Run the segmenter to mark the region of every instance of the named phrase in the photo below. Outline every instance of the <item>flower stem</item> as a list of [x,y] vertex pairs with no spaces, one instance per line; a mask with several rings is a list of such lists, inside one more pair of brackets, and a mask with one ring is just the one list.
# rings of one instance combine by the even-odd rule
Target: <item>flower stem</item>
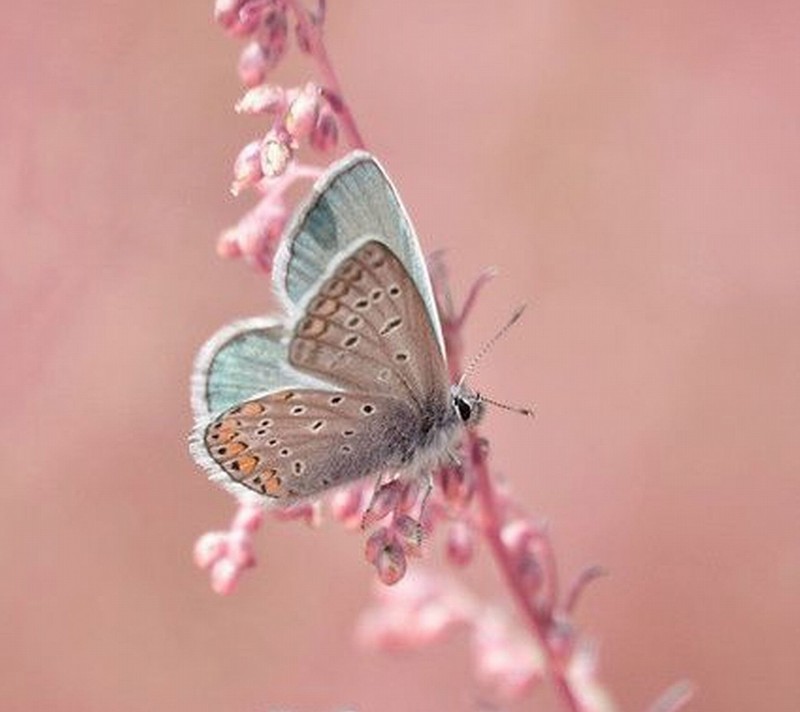
[[571,712],[581,712],[581,706],[567,679],[563,657],[551,646],[548,636],[550,621],[550,614],[538,610],[518,579],[510,556],[501,536],[503,518],[493,482],[486,460],[485,445],[475,431],[470,431],[468,435],[468,444],[470,456],[470,464],[476,480],[476,492],[482,515],[483,533],[498,567],[501,571],[511,592],[523,614],[529,627],[545,654],[553,684]]

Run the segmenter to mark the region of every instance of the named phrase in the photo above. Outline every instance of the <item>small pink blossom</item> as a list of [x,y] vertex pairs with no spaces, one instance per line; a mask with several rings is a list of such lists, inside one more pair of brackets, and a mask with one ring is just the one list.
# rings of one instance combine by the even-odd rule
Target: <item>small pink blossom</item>
[[264,512],[260,505],[242,501],[228,531],[209,532],[198,538],[194,550],[194,560],[198,567],[209,572],[212,588],[217,594],[226,595],[233,592],[243,572],[247,569],[255,565],[252,538],[262,523]]
[[315,501],[313,502],[305,502],[294,505],[290,507],[281,508],[277,508],[272,511],[274,518],[279,521],[302,521],[314,528],[318,527],[321,523],[322,515],[320,502]]
[[461,466],[448,466],[440,469],[437,475],[437,479],[440,489],[446,502],[455,506],[464,507],[468,506],[471,500],[474,490],[474,481],[469,471],[465,468]]
[[309,83],[299,91],[298,91],[291,101],[284,120],[284,126],[287,132],[297,141],[305,139],[312,131],[316,125],[320,110],[320,94],[319,89],[314,83]]
[[265,136],[260,145],[260,166],[264,176],[272,178],[282,175],[288,167],[293,156],[294,148],[291,138],[284,130],[272,129]]
[[542,680],[545,673],[545,660],[541,649],[526,635],[520,633],[518,627],[510,622],[499,610],[489,609],[476,619],[473,637],[473,659],[476,677],[492,696],[504,703],[514,702],[524,697]]
[[375,568],[381,581],[387,585],[394,585],[402,579],[406,572],[407,565],[405,552],[401,543],[391,529],[387,527],[382,527],[376,531],[368,538],[365,548],[365,557]]
[[415,568],[407,577],[393,587],[375,586],[375,604],[361,615],[356,630],[356,640],[361,647],[372,650],[396,651],[418,648],[442,639],[457,627],[469,625],[477,605],[462,589],[446,578],[437,576],[425,570]]
[[404,485],[400,480],[396,479],[389,482],[382,484],[374,493],[363,518],[363,528],[369,528],[393,512],[400,502],[404,491]]
[[421,555],[424,532],[422,524],[417,520],[406,514],[401,514],[394,517],[392,527],[398,542],[405,553],[411,556],[419,556]]
[[367,498],[366,486],[362,483],[356,483],[345,488],[336,491],[329,497],[328,504],[332,517],[348,529],[354,529],[362,526]]
[[280,86],[269,84],[262,84],[247,91],[243,97],[239,100],[235,106],[235,110],[239,113],[248,114],[271,113],[277,113],[283,110],[286,104],[286,91]]
[[501,538],[503,543],[508,551],[519,582],[526,592],[532,595],[536,594],[541,590],[544,580],[544,573],[538,560],[536,550],[536,542],[541,536],[541,532],[530,522],[524,519],[516,519],[506,524],[501,531]]
[[234,179],[230,189],[232,194],[235,196],[239,194],[244,190],[257,184],[264,176],[261,160],[261,141],[252,141],[245,146],[238,154],[233,166]]
[[449,561],[453,564],[461,567],[465,566],[471,562],[474,554],[474,534],[468,523],[462,520],[456,520],[450,526],[447,533],[446,544],[446,554]]
[[240,79],[245,87],[253,88],[259,85],[265,81],[269,71],[272,67],[270,60],[266,55],[260,42],[252,41],[245,46],[240,54],[237,69]]
[[268,196],[249,212],[244,215],[234,227],[224,231],[219,237],[217,249],[221,256],[243,256],[266,271],[271,269],[272,261],[287,218],[286,212],[281,202],[272,200]]

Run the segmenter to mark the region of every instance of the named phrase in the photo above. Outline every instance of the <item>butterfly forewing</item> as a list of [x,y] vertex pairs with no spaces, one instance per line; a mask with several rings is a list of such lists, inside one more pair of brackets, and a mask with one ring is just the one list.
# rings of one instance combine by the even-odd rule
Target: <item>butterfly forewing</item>
[[376,240],[370,240],[354,250],[352,254],[341,261],[329,278],[324,281],[308,304],[304,316],[297,323],[289,349],[289,360],[296,369],[322,377],[348,390],[388,394],[411,403],[421,410],[440,410],[447,407],[448,391],[447,372],[426,307],[413,281],[401,262],[386,245]]
[[443,340],[430,281],[422,252],[407,214],[391,181],[374,157],[361,151],[355,151],[331,167],[315,184],[312,194],[295,216],[277,253],[274,274],[277,291],[292,305],[302,303],[312,293],[332,262],[351,249],[367,235],[377,235],[402,261],[415,283],[432,321],[439,349],[443,351]]
[[413,454],[414,443],[419,437],[420,422],[416,411],[401,400],[381,395],[306,389],[287,389],[248,400],[219,414],[201,431],[204,447],[218,467],[236,482],[260,494],[287,503],[310,497],[330,488],[394,467],[401,468]]

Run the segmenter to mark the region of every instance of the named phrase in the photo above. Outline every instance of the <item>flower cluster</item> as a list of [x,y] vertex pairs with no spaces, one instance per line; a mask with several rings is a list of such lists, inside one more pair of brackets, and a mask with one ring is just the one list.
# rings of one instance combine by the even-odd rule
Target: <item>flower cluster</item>
[[317,177],[319,168],[299,163],[296,152],[304,145],[319,153],[329,153],[339,144],[340,122],[346,122],[351,146],[360,145],[360,137],[354,141],[351,118],[339,95],[334,76],[329,76],[325,87],[311,81],[288,89],[269,82],[271,74],[286,54],[290,45],[290,22],[294,20],[295,44],[303,52],[317,56],[323,50],[320,39],[324,20],[324,3],[312,14],[299,3],[288,0],[216,0],[214,15],[217,22],[231,37],[248,40],[239,57],[238,75],[246,91],[235,107],[237,113],[264,116],[268,127],[262,135],[242,148],[234,163],[231,191],[235,196],[251,188],[261,196],[258,203],[234,226],[224,231],[218,241],[218,255],[228,258],[243,257],[256,268],[269,273],[277,244],[290,214],[284,195],[296,180]]
[[545,676],[545,658],[539,646],[516,628],[513,620],[499,607],[481,602],[449,577],[419,567],[412,570],[397,587],[375,586],[374,604],[362,613],[355,630],[356,643],[364,649],[387,652],[415,650],[442,640],[455,631],[466,630],[470,636],[472,668],[480,696],[496,703],[507,703],[524,698]]

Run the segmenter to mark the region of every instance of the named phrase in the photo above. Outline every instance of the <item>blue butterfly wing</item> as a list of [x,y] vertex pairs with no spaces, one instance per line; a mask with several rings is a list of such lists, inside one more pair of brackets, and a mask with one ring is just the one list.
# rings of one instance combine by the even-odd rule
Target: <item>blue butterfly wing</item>
[[382,241],[398,256],[415,283],[426,306],[437,341],[444,355],[444,342],[431,284],[423,254],[407,214],[392,183],[373,156],[357,150],[335,164],[317,181],[310,197],[297,212],[287,231],[276,259],[273,274],[276,290],[290,309],[295,310],[306,302],[322,279],[329,275],[331,265],[335,264],[340,256],[351,251],[355,243],[370,238]]
[[267,318],[253,318],[232,323],[217,332],[202,347],[196,359],[192,378],[191,397],[195,418],[204,418],[262,393],[292,387],[318,388],[331,387],[316,379],[298,372],[289,365],[287,352],[288,344],[286,329],[279,320]]

